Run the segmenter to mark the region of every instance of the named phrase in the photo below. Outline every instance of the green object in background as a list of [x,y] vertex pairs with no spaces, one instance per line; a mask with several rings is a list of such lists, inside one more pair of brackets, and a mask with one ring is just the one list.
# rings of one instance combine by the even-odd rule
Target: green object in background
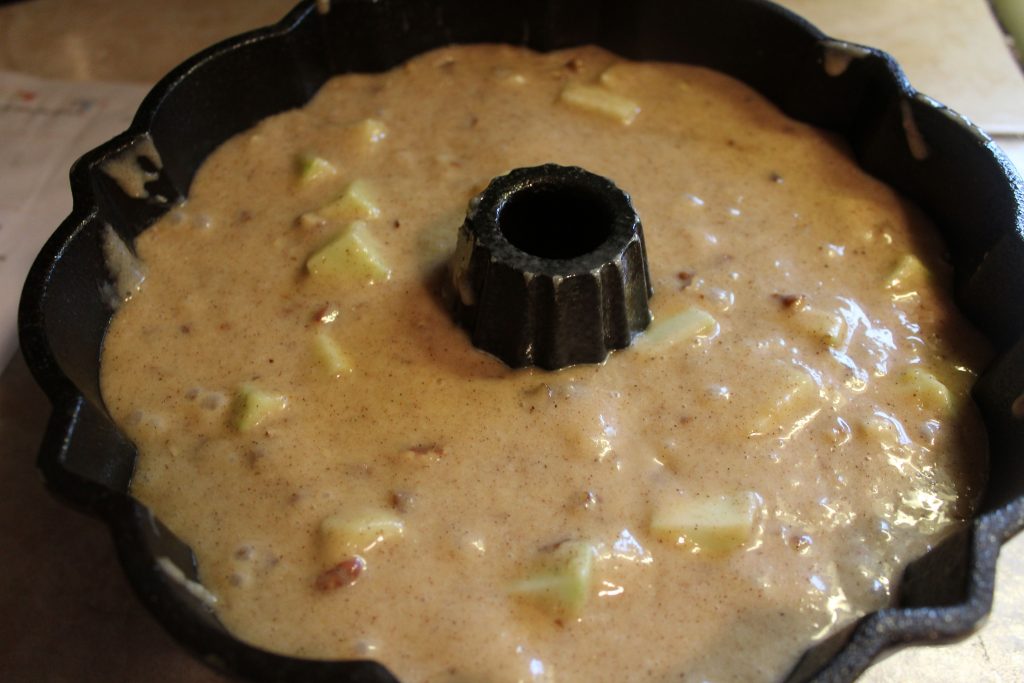
[[992,4],[998,17],[1007,31],[1011,34],[1016,44],[1019,53],[1024,53],[1024,0],[992,0]]

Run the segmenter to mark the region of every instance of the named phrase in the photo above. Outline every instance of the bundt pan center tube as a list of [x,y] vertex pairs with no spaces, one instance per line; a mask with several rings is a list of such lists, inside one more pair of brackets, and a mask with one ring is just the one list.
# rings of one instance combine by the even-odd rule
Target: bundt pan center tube
[[460,231],[444,293],[456,320],[469,331],[474,345],[514,367],[533,365],[552,370],[581,363],[603,362],[611,349],[625,348],[652,320],[647,300],[652,293],[641,224],[628,195],[607,179],[578,168],[551,164],[517,169],[492,181],[472,202]]
[[[812,647],[785,680],[852,681],[885,649],[913,642],[934,642],[960,638],[982,623],[991,606],[996,560],[1001,544],[1024,527],[1024,410],[1011,408],[1024,392],[1024,232],[1021,221],[1021,181],[1004,156],[980,130],[954,113],[915,91],[887,54],[829,39],[794,14],[762,0],[642,0],[631,2],[438,0],[432,3],[356,0],[301,4],[278,25],[232,39],[200,53],[165,77],[147,97],[128,131],[83,157],[71,171],[74,209],[42,250],[28,277],[20,308],[21,346],[31,370],[52,401],[54,410],[38,458],[49,488],[69,502],[106,520],[127,576],[145,605],[181,643],[214,667],[254,681],[395,681],[382,665],[367,661],[315,661],[278,655],[245,644],[229,634],[202,600],[192,551],[128,494],[136,450],[111,422],[99,391],[99,358],[111,311],[101,238],[108,225],[128,244],[186,194],[199,165],[218,145],[266,117],[304,104],[330,76],[346,72],[381,72],[431,48],[454,43],[505,42],[544,51],[594,43],[629,59],[684,62],[716,69],[748,83],[790,116],[842,135],[864,168],[917,203],[933,220],[951,250],[958,304],[990,341],[996,356],[973,390],[989,431],[989,451],[978,448],[979,467],[988,456],[991,479],[975,519],[906,569],[894,606],[868,615]],[[646,305],[604,316],[625,318],[626,325],[603,328],[601,345],[588,340],[583,357],[556,351],[552,360],[540,360],[534,353],[547,342],[519,342],[506,363],[552,366],[595,361],[646,325]],[[635,232],[599,271],[622,286],[637,301],[650,295],[650,280],[640,258],[643,244],[638,221]],[[102,169],[105,162],[128,154],[151,159],[146,192],[129,196]],[[567,262],[586,257],[574,248],[547,253],[538,257]],[[538,251],[531,236],[519,234],[513,220],[512,237],[521,252]],[[472,305],[474,295],[453,287],[459,305]]]

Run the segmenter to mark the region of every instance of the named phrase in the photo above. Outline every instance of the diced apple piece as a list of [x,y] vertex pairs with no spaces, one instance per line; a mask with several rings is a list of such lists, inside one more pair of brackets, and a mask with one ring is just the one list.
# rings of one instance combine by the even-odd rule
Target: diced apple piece
[[[653,72],[648,64],[633,62],[619,62],[608,67],[597,77],[600,84],[614,91],[627,91],[637,85],[641,86],[645,81],[649,81]],[[691,89],[686,82],[676,78],[674,85],[680,90]]]
[[600,86],[571,83],[563,89],[560,96],[563,101],[570,105],[614,119],[624,125],[630,125],[639,113],[640,109],[636,102]]
[[917,257],[911,254],[905,254],[900,259],[888,277],[886,285],[886,289],[911,289],[924,280],[928,275],[929,271]]
[[327,220],[341,221],[357,219],[371,219],[379,217],[381,212],[375,198],[373,190],[365,180],[355,180],[349,184],[341,195],[336,199],[314,212],[317,215]]
[[511,594],[522,597],[549,614],[572,617],[580,613],[588,600],[591,590],[593,567],[597,554],[595,545],[587,541],[577,540],[563,542],[539,561],[535,569],[529,576],[512,584],[509,590]]
[[820,395],[818,383],[808,372],[794,366],[787,366],[784,378],[777,385],[775,396],[762,412],[762,416],[756,420],[754,434],[762,434],[781,430],[793,432],[809,420],[820,409]]
[[297,225],[303,229],[311,231],[322,227],[326,225],[326,220],[314,212],[307,212],[300,215],[297,220]]
[[285,409],[287,405],[287,397],[261,389],[247,383],[241,385],[238,389],[235,396],[232,413],[232,422],[237,431],[247,431],[256,427],[272,415]]
[[354,124],[349,128],[354,138],[364,143],[373,144],[380,142],[387,136],[387,130],[386,126],[381,120],[373,118],[366,118]]
[[336,377],[353,369],[350,360],[338,344],[326,330],[319,330],[313,340],[313,350],[322,367],[331,375]]
[[893,418],[883,414],[875,413],[858,423],[859,427],[865,435],[879,443],[884,449],[889,450],[910,443],[909,439],[900,423]]
[[952,396],[946,385],[930,372],[919,367],[913,366],[904,371],[897,379],[899,386],[912,393],[923,407],[937,411],[948,411],[952,404]]
[[517,86],[523,85],[527,82],[527,78],[523,74],[503,68],[499,68],[494,73],[495,78],[499,83],[508,85]]
[[617,63],[607,68],[599,75],[599,81],[606,86],[613,87],[622,85],[629,71],[629,64]]
[[312,276],[372,284],[389,279],[391,271],[382,258],[366,224],[361,221],[354,221],[348,228],[310,256],[306,263],[307,270]]
[[842,346],[845,340],[847,328],[845,319],[837,313],[808,308],[805,308],[795,314],[794,320],[798,326],[813,337],[822,340],[829,346],[834,348]]
[[650,523],[650,531],[658,537],[689,548],[696,552],[707,552],[713,554],[722,554],[737,550],[750,543],[755,535],[755,521],[762,502],[758,496],[750,491],[736,494],[702,497],[676,497],[663,501],[655,510]]
[[699,336],[707,335],[713,332],[717,323],[714,317],[700,308],[692,307],[677,314],[654,320],[639,340],[636,348],[643,349],[650,349],[656,347],[661,347],[692,340]]
[[313,154],[301,154],[296,157],[296,168],[298,175],[299,182],[303,184],[310,184],[326,178],[332,177],[337,174],[337,169],[331,162],[326,159]]
[[325,562],[329,564],[335,564],[360,553],[368,551],[377,544],[386,540],[403,537],[404,531],[404,522],[397,514],[389,510],[377,509],[369,509],[351,513],[339,513],[328,516],[321,521],[319,528],[320,551]]

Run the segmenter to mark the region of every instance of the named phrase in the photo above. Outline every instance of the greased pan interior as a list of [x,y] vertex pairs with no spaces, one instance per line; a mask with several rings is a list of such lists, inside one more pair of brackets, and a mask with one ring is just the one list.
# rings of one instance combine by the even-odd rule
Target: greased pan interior
[[[1013,404],[1024,392],[1024,238],[1021,181],[1006,158],[982,132],[960,116],[914,90],[888,54],[831,40],[792,13],[762,0],[496,1],[335,0],[323,14],[308,0],[274,26],[234,38],[199,53],[165,77],[147,96],[128,131],[82,157],[70,172],[75,208],[47,243],[31,269],[20,304],[20,339],[26,360],[54,406],[37,462],[50,489],[69,503],[98,516],[110,526],[125,573],[144,604],[179,641],[207,663],[238,676],[261,681],[394,681],[385,668],[371,661],[325,662],[279,656],[244,644],[231,636],[185,585],[157,567],[156,558],[167,557],[193,580],[197,573],[191,551],[127,493],[136,452],[110,421],[99,392],[99,360],[105,330],[111,316],[100,235],[107,224],[129,242],[186,194],[198,166],[215,147],[268,115],[304,104],[328,77],[348,71],[383,71],[419,53],[448,43],[505,42],[547,51],[592,42],[628,58],[686,62],[715,68],[747,82],[793,117],[838,132],[847,139],[864,168],[920,204],[947,240],[955,270],[957,302],[992,343],[998,355],[974,389],[990,435],[989,453],[978,447],[979,467],[989,458],[990,482],[977,518],[906,570],[896,606],[871,614],[809,650],[786,681],[845,681],[857,677],[883,649],[908,643],[952,640],[974,630],[991,608],[996,558],[1002,543],[1024,527],[1024,419],[1014,417]],[[105,161],[152,143],[162,159],[146,199],[131,199],[100,168]]]

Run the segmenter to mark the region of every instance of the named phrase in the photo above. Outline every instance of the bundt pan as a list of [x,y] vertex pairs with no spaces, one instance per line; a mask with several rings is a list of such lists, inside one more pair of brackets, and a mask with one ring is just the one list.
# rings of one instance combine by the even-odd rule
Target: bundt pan
[[[1021,181],[1005,157],[981,131],[960,116],[914,90],[888,54],[832,40],[790,12],[762,0],[496,0],[484,3],[471,0],[334,0],[325,13],[309,0],[276,25],[235,38],[201,52],[165,77],[146,98],[129,130],[83,157],[70,172],[75,208],[48,242],[31,269],[20,305],[20,340],[26,360],[54,406],[37,462],[52,492],[109,523],[125,573],[145,605],[182,644],[211,666],[244,678],[265,681],[395,681],[385,667],[370,661],[311,661],[272,654],[235,640],[184,583],[157,566],[156,558],[169,557],[190,579],[197,577],[193,553],[128,493],[136,450],[110,420],[99,391],[99,355],[112,310],[100,239],[107,224],[128,243],[186,194],[197,168],[214,147],[268,115],[305,104],[328,77],[342,72],[386,70],[419,53],[448,43],[501,42],[545,51],[593,42],[627,58],[695,63],[723,71],[753,86],[793,117],[842,134],[865,169],[910,197],[928,213],[946,240],[954,264],[956,301],[990,340],[997,354],[973,391],[988,426],[989,452],[978,446],[978,467],[990,467],[990,482],[976,518],[905,571],[895,605],[866,616],[807,651],[785,681],[851,681],[885,650],[906,644],[948,641],[968,634],[982,622],[991,608],[996,560],[1001,544],[1024,526],[1024,242]],[[149,165],[148,199],[129,198],[100,168],[105,161],[153,144],[163,163]]]

